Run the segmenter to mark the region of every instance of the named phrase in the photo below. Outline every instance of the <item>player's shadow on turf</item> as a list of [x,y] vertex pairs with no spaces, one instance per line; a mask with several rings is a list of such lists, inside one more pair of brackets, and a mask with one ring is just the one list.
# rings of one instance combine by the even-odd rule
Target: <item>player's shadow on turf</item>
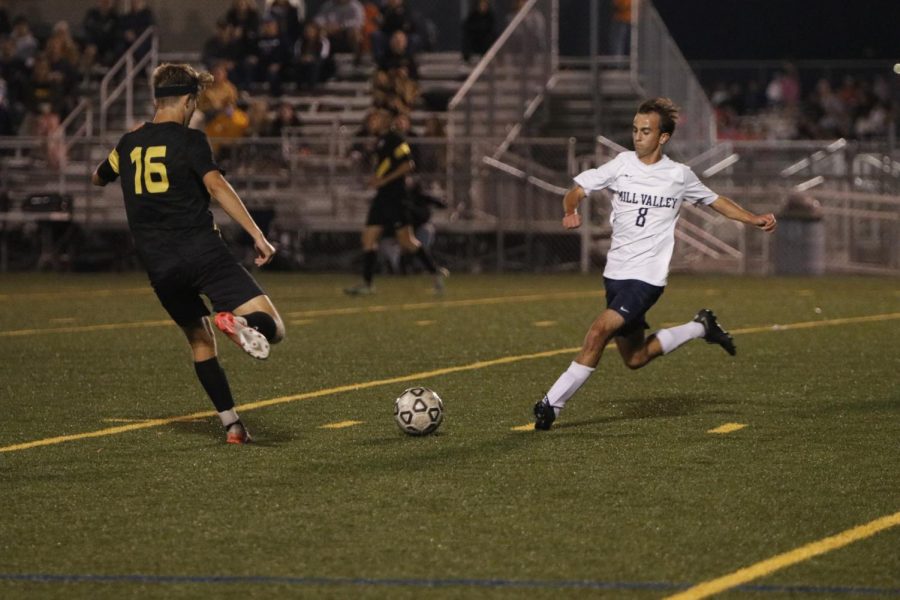
[[[177,421],[168,425],[172,430],[181,435],[196,435],[210,439],[212,443],[221,443],[224,438],[224,431],[217,421],[197,420],[193,421]],[[267,424],[260,423],[255,426],[250,425],[250,431],[253,436],[253,446],[275,446],[292,441],[296,438],[296,432],[291,432],[280,430]]]
[[570,421],[561,420],[553,425],[553,429],[562,429],[643,419],[680,417],[698,413],[716,401],[712,398],[700,395],[676,394],[676,395],[647,398],[628,398],[617,400],[612,405],[619,410],[619,414],[615,415]]

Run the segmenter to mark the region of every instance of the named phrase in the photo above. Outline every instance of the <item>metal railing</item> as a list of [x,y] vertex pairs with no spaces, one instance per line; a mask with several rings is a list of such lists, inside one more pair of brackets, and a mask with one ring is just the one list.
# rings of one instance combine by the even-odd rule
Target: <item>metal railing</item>
[[[108,71],[101,82],[100,91],[100,107],[99,128],[102,136],[107,133],[110,110],[124,93],[125,128],[130,128],[134,123],[134,88],[136,75],[146,69],[151,73],[157,64],[158,58],[158,38],[154,27],[149,27],[135,41],[124,54]],[[150,47],[142,57],[136,56],[143,51],[149,40]],[[121,76],[121,80],[111,89],[112,84]]]
[[[447,121],[448,149],[448,169],[463,173],[471,173],[481,167],[481,156],[473,156],[463,151],[471,148],[464,144],[457,149],[456,139],[477,136],[492,143],[493,147],[485,147],[485,155],[499,158],[521,132],[521,124],[531,116],[540,104],[546,89],[558,67],[558,0],[528,0],[476,66],[448,104]],[[456,186],[457,177],[451,177],[448,171],[448,179],[451,183],[448,193],[455,203],[465,202],[469,191],[469,182],[464,179],[459,180],[461,187]]]
[[716,142],[716,128],[713,108],[706,94],[650,0],[634,0],[632,14],[633,23],[632,30],[631,64],[633,84],[645,97],[667,96],[682,108],[676,132],[668,146],[674,155],[683,159],[700,154]]

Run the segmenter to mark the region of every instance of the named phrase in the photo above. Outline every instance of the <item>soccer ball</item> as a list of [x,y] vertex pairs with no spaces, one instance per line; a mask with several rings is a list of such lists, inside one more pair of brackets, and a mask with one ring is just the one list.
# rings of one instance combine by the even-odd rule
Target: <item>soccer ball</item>
[[433,433],[440,425],[443,419],[443,404],[441,398],[432,390],[422,387],[414,387],[406,390],[396,399],[394,407],[394,417],[400,429],[409,435],[421,436]]

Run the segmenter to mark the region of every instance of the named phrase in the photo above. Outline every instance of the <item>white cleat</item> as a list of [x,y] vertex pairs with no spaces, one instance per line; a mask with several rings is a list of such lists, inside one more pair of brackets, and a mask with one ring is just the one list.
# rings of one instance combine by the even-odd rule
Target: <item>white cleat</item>
[[219,312],[215,318],[215,325],[249,355],[260,360],[265,359],[269,356],[270,344],[263,334],[256,329],[248,325],[246,319],[228,312]]

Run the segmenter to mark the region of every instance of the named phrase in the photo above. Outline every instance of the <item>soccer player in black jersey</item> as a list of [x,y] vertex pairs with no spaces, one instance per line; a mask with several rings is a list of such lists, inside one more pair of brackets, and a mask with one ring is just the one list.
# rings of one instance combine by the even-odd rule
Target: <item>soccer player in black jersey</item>
[[414,236],[405,183],[405,177],[413,171],[415,166],[409,145],[403,137],[391,127],[392,118],[388,111],[378,109],[369,115],[368,130],[378,136],[374,157],[374,174],[368,184],[377,190],[369,211],[362,235],[363,259],[363,282],[344,291],[351,295],[365,295],[374,292],[372,284],[377,257],[379,239],[386,233],[393,232],[403,251],[416,256],[428,272],[433,275],[435,293],[443,292],[443,279],[449,274],[446,269],[436,267],[431,255]]
[[212,76],[184,64],[161,64],[152,74],[156,111],[153,120],[125,134],[92,176],[93,185],[104,186],[120,177],[128,222],[138,255],[147,270],[152,287],[166,311],[184,332],[192,351],[196,375],[212,401],[225,428],[227,443],[242,444],[252,440],[247,430],[238,417],[226,375],[217,361],[216,343],[207,307],[199,294],[207,296],[216,312],[215,325],[250,355],[261,360],[268,357],[270,344],[282,340],[285,328],[277,310],[250,274],[239,264],[222,241],[209,208],[211,196],[253,239],[257,255],[256,266],[264,266],[276,253],[216,164],[205,133],[187,127],[203,88],[212,82]]

